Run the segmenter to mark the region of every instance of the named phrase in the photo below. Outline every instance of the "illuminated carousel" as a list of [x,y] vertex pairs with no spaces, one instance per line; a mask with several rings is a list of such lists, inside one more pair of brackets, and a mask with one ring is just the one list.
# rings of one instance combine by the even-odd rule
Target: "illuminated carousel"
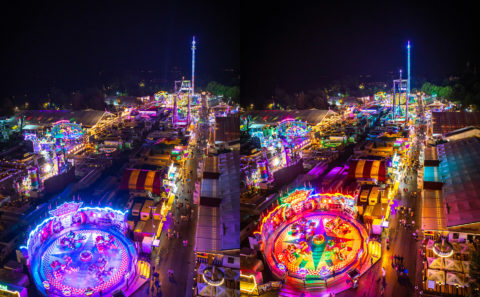
[[113,292],[124,287],[131,280],[135,277],[137,261],[137,253],[133,244],[125,235],[127,228],[125,213],[109,208],[86,207],[80,208],[81,203],[69,202],[50,212],[51,216],[35,228],[30,234],[28,238],[27,246],[23,248],[26,253],[31,273],[38,290],[45,295],[54,296],[89,296],[101,292],[103,296],[111,296]]
[[268,264],[275,275],[280,278],[291,277],[310,283],[323,283],[329,278],[340,275],[361,267],[368,253],[367,242],[368,235],[364,227],[355,220],[355,202],[352,196],[340,194],[314,194],[313,190],[305,189],[297,190],[280,199],[280,203],[276,208],[263,218],[260,229],[257,233],[262,242],[262,249]]

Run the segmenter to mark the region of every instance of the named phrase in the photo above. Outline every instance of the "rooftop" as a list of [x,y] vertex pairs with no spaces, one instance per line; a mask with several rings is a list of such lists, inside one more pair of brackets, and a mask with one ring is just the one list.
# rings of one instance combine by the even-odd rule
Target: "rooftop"
[[308,110],[260,110],[248,111],[244,113],[244,116],[251,116],[251,121],[255,123],[274,124],[286,119],[293,119],[306,122],[311,125],[316,125],[323,121],[324,118],[330,113],[334,113],[333,111],[327,110],[310,109]]
[[468,112],[463,111],[459,112],[432,112],[433,134],[437,134],[444,135],[451,132],[455,130],[461,129],[470,126],[480,126],[480,112]]
[[98,123],[102,117],[106,113],[105,111],[88,109],[86,110],[28,110],[20,111],[16,116],[17,120],[24,115],[27,126],[28,125],[36,126],[50,126],[54,123],[61,120],[68,120],[87,127],[91,127]]
[[437,146],[438,155],[440,160],[439,170],[442,176],[444,183],[443,190],[443,198],[446,204],[447,214],[446,213],[447,227],[462,225],[480,222],[480,193],[478,186],[480,183],[480,139],[473,137],[465,139],[441,144]]
[[210,203],[206,205],[199,204],[199,218],[197,222],[196,247],[196,252],[209,252],[225,250],[240,249],[240,243],[238,235],[240,231],[240,205],[237,197],[241,196],[239,187],[232,187],[231,184],[239,184],[240,180],[240,169],[239,152],[235,151],[223,154],[220,154],[215,162],[210,162],[209,167],[216,165],[220,174],[217,179],[204,178],[202,182],[201,196],[219,200],[219,205],[215,206]]

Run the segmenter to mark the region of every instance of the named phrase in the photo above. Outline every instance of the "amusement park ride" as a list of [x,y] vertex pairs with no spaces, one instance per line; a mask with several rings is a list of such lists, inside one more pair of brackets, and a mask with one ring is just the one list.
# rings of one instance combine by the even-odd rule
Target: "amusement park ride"
[[[412,101],[410,89],[411,90],[410,56],[411,45],[409,40],[407,46],[407,79],[402,79],[402,71],[400,68],[399,75],[399,79],[393,80],[393,86],[392,109],[392,119],[394,123],[401,121],[408,125],[409,117],[409,101]],[[404,111],[402,105],[406,106]]]
[[268,183],[273,181],[273,173],[278,170],[292,164],[297,158],[298,151],[310,143],[310,139],[309,134],[311,130],[310,126],[306,123],[292,118],[286,118],[277,125],[263,125],[262,127],[249,130],[250,135],[259,139],[261,149],[261,153],[256,159],[256,168],[245,168],[243,172],[247,175],[249,185],[257,187],[262,183]]
[[26,260],[36,286],[41,293],[48,296],[90,296],[97,293],[109,296],[115,291],[123,288],[135,278],[137,266],[137,252],[135,246],[126,236],[128,228],[126,220],[126,213],[109,208],[83,207],[81,202],[66,202],[56,209],[49,212],[51,215],[30,232],[26,245],[20,248]]
[[[66,157],[84,147],[83,136],[85,132],[81,125],[65,120],[60,120],[52,125],[51,129],[47,130],[43,133],[24,133],[24,140],[32,142],[35,163],[33,167],[28,169],[30,181],[27,188],[20,191],[24,193],[42,188],[43,182],[47,179],[58,174],[65,172],[69,167]],[[39,160],[44,160],[43,164],[39,166]]]
[[362,270],[371,263],[364,261],[371,253],[368,242],[368,234],[365,228],[354,219],[356,212],[355,197],[339,193],[330,194],[326,193],[316,194],[314,189],[296,189],[280,199],[277,207],[264,216],[259,226],[259,230],[254,233],[261,244],[261,249],[272,272],[281,279],[289,277],[291,281],[315,286],[324,286],[329,279],[336,276],[340,276],[354,269]]
[[[192,77],[191,81],[183,79],[175,82],[175,88],[173,96],[173,112],[172,123],[175,128],[181,126],[188,127],[191,122],[191,101],[196,99],[194,91],[195,73],[195,57],[196,45],[195,36],[193,36],[191,51],[192,49]],[[187,103],[182,105],[187,107],[187,113],[186,117],[182,122],[178,118],[178,105],[177,101],[184,101],[183,98],[186,98]]]

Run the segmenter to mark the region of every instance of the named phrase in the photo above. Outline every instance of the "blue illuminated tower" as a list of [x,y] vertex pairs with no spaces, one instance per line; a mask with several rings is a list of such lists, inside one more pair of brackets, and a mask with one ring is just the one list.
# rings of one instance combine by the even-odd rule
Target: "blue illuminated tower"
[[191,89],[192,95],[194,94],[195,78],[195,57],[196,45],[195,36],[193,36],[191,51],[192,49],[192,77],[191,81],[192,81]]
[[196,45],[195,36],[193,36],[192,43],[192,48],[191,46],[192,52],[192,70],[191,89],[191,93],[190,91],[188,95],[187,120],[187,126],[190,125],[190,116],[191,110],[191,100],[194,95],[195,72],[195,57]]
[[410,65],[411,67],[410,58],[411,58],[410,51],[411,46],[410,41],[408,41],[407,46],[407,73],[408,77],[407,86],[407,94],[410,95],[411,85],[411,78]]
[[405,122],[407,125],[408,121],[408,102],[410,97],[411,83],[411,79],[410,64],[411,66],[410,59],[410,51],[411,45],[409,40],[407,43],[407,83],[406,110],[406,120]]

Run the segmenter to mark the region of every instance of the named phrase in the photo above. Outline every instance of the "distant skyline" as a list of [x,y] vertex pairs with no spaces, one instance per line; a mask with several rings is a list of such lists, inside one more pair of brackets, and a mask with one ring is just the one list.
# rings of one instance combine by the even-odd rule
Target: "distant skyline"
[[80,88],[98,83],[99,73],[114,75],[139,72],[142,70],[154,70],[156,79],[165,80],[176,65],[186,77],[190,76],[191,47],[190,42],[194,34],[197,40],[196,78],[199,82],[219,76],[225,68],[238,70],[240,65],[239,21],[238,8],[230,4],[171,1],[164,3],[145,4],[141,2],[101,1],[83,1],[81,2],[32,2],[29,7],[25,3],[1,11],[1,23],[4,36],[2,46],[1,95],[5,96],[15,92],[48,88],[54,85],[59,88],[70,89]]
[[479,64],[479,54],[478,29],[474,26],[473,7],[462,3],[441,1],[433,3],[419,2],[382,2],[372,3],[362,2],[348,3],[341,1],[336,3],[318,2],[312,5],[298,5],[290,3],[253,11],[248,19],[242,18],[242,100],[270,98],[276,86],[291,91],[320,87],[326,81],[364,74],[380,79],[388,79],[391,73],[397,74],[401,67],[406,73],[406,44],[409,39],[412,43],[412,80],[441,78],[464,71],[468,61],[472,67]]

